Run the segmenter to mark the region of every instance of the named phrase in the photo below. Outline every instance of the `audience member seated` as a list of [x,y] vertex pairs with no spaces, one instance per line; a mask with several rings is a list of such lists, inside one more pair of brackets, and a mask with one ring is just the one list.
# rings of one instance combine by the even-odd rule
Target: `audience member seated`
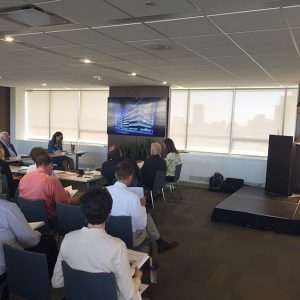
[[135,176],[137,180],[137,185],[139,185],[141,180],[141,175],[140,170],[135,160],[123,159],[122,154],[120,147],[116,145],[111,145],[108,150],[108,160],[102,164],[101,173],[107,181],[109,186],[115,183],[116,179],[115,177],[116,165],[120,162],[125,160],[130,162],[133,166],[135,171],[134,177]]
[[142,179],[143,186],[147,189],[152,189],[156,172],[161,170],[164,171],[167,169],[166,162],[161,156],[161,145],[158,143],[153,143],[152,142],[150,151],[150,155],[149,157],[145,159],[144,163],[141,169]]
[[[41,147],[34,147],[30,152],[30,156],[34,164],[30,165],[27,169],[27,173],[29,173],[33,172],[37,170],[36,161],[36,160],[39,155],[46,154],[48,153],[46,149]],[[52,170],[52,176],[55,176],[55,174]]]
[[[6,270],[3,249],[3,244],[7,244],[19,248],[41,253],[45,253],[47,257],[49,273],[51,278],[58,253],[56,242],[52,236],[48,235],[41,235],[40,232],[32,230],[21,211],[15,203],[4,200],[0,200],[0,278],[4,276]],[[30,277],[30,269],[28,275]]]
[[180,155],[177,150],[172,139],[168,138],[167,137],[164,141],[164,145],[166,150],[166,162],[167,166],[166,181],[174,181],[174,179],[176,167],[179,164],[181,164],[181,160]]
[[[62,132],[58,132],[60,131],[54,133],[52,139],[49,141],[48,146],[48,152],[51,153],[60,154],[63,150],[62,142],[63,140],[63,136]],[[64,170],[74,170],[74,162],[72,158],[65,156],[61,156],[57,157],[53,157],[52,159],[54,164],[55,164],[59,167],[63,167]]]
[[11,197],[13,197],[17,188],[18,184],[19,183],[15,180],[14,180],[8,163],[4,161],[4,149],[0,144],[0,170],[1,174],[6,176],[9,192]]
[[158,252],[164,252],[177,246],[178,242],[167,242],[161,238],[157,228],[150,214],[147,214],[146,209],[146,199],[143,195],[143,188],[139,187],[130,188],[129,186],[133,177],[134,170],[129,162],[124,161],[119,163],[116,167],[116,171],[115,175],[118,181],[114,185],[106,187],[113,199],[112,216],[131,216],[132,220],[133,236],[134,247],[137,247],[143,243],[147,239],[155,240],[158,246]]
[[14,157],[18,156],[17,155],[17,153],[14,147],[11,143],[10,141],[10,137],[8,133],[9,132],[0,132],[0,144],[3,148],[5,153],[5,158]]
[[64,261],[72,268],[88,272],[96,273],[105,272],[107,273],[112,272],[115,274],[118,297],[119,300],[133,300],[142,299],[139,292],[140,280],[142,273],[137,267],[133,279],[131,276],[129,260],[125,243],[118,238],[113,237],[107,234],[105,230],[105,223],[111,212],[112,206],[112,198],[106,189],[97,189],[88,192],[81,197],[80,204],[84,214],[88,222],[88,227],[84,227],[80,229],[67,234],[62,242],[52,278],[52,284],[54,288],[59,288],[64,286],[64,281],[62,269],[62,261]]
[[36,157],[36,162],[37,170],[34,172],[26,174],[21,180],[19,186],[19,196],[22,198],[32,200],[44,200],[45,202],[48,218],[52,221],[56,216],[56,202],[66,203],[70,203],[71,199],[69,193],[65,191],[61,183],[57,177],[50,176],[52,172],[53,168],[53,164],[51,158],[48,154],[43,154]]

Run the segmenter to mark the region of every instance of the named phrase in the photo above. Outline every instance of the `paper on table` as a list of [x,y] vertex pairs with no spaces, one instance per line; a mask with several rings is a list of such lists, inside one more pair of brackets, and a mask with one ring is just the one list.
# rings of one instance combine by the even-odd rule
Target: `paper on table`
[[45,222],[44,221],[40,221],[38,222],[32,222],[28,223],[29,225],[32,229],[33,230],[34,230],[41,227],[45,225]]
[[65,191],[69,192],[70,196],[72,197],[79,191],[74,189],[72,189],[72,185],[65,187]]
[[135,271],[135,267],[141,268],[145,262],[149,259],[149,256],[145,253],[132,250],[128,249],[128,257],[129,259],[132,276],[133,276]]

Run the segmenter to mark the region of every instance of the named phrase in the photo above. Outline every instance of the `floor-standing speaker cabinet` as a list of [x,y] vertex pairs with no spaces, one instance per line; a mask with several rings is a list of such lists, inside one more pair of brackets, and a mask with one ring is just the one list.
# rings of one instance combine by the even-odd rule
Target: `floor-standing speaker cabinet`
[[296,145],[293,141],[293,136],[289,136],[269,135],[269,142],[268,155],[267,166],[266,181],[265,190],[270,193],[285,196],[291,196],[294,191],[295,193],[296,183],[296,169],[295,167],[297,163],[296,154]]

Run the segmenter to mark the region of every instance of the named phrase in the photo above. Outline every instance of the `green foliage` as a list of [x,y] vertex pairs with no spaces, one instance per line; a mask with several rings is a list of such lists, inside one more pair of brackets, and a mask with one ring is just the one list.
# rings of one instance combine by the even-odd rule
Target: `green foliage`
[[124,144],[120,146],[124,158],[132,159],[137,160],[145,160],[146,157],[149,156],[150,152],[151,139],[147,139],[140,143],[138,143]]

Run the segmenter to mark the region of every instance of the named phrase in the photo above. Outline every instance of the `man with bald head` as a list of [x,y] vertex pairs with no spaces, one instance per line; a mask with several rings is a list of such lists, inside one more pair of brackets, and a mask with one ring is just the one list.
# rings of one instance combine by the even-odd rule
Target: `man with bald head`
[[147,189],[152,189],[156,172],[161,170],[164,171],[167,169],[166,162],[161,156],[161,145],[158,143],[152,143],[151,146],[150,152],[150,156],[145,160],[142,169],[141,167],[142,180],[143,186]]
[[5,153],[5,158],[12,157],[16,157],[17,155],[17,153],[13,145],[11,144],[10,139],[10,135],[6,132],[2,131],[4,132],[0,132],[0,144],[3,148]]

